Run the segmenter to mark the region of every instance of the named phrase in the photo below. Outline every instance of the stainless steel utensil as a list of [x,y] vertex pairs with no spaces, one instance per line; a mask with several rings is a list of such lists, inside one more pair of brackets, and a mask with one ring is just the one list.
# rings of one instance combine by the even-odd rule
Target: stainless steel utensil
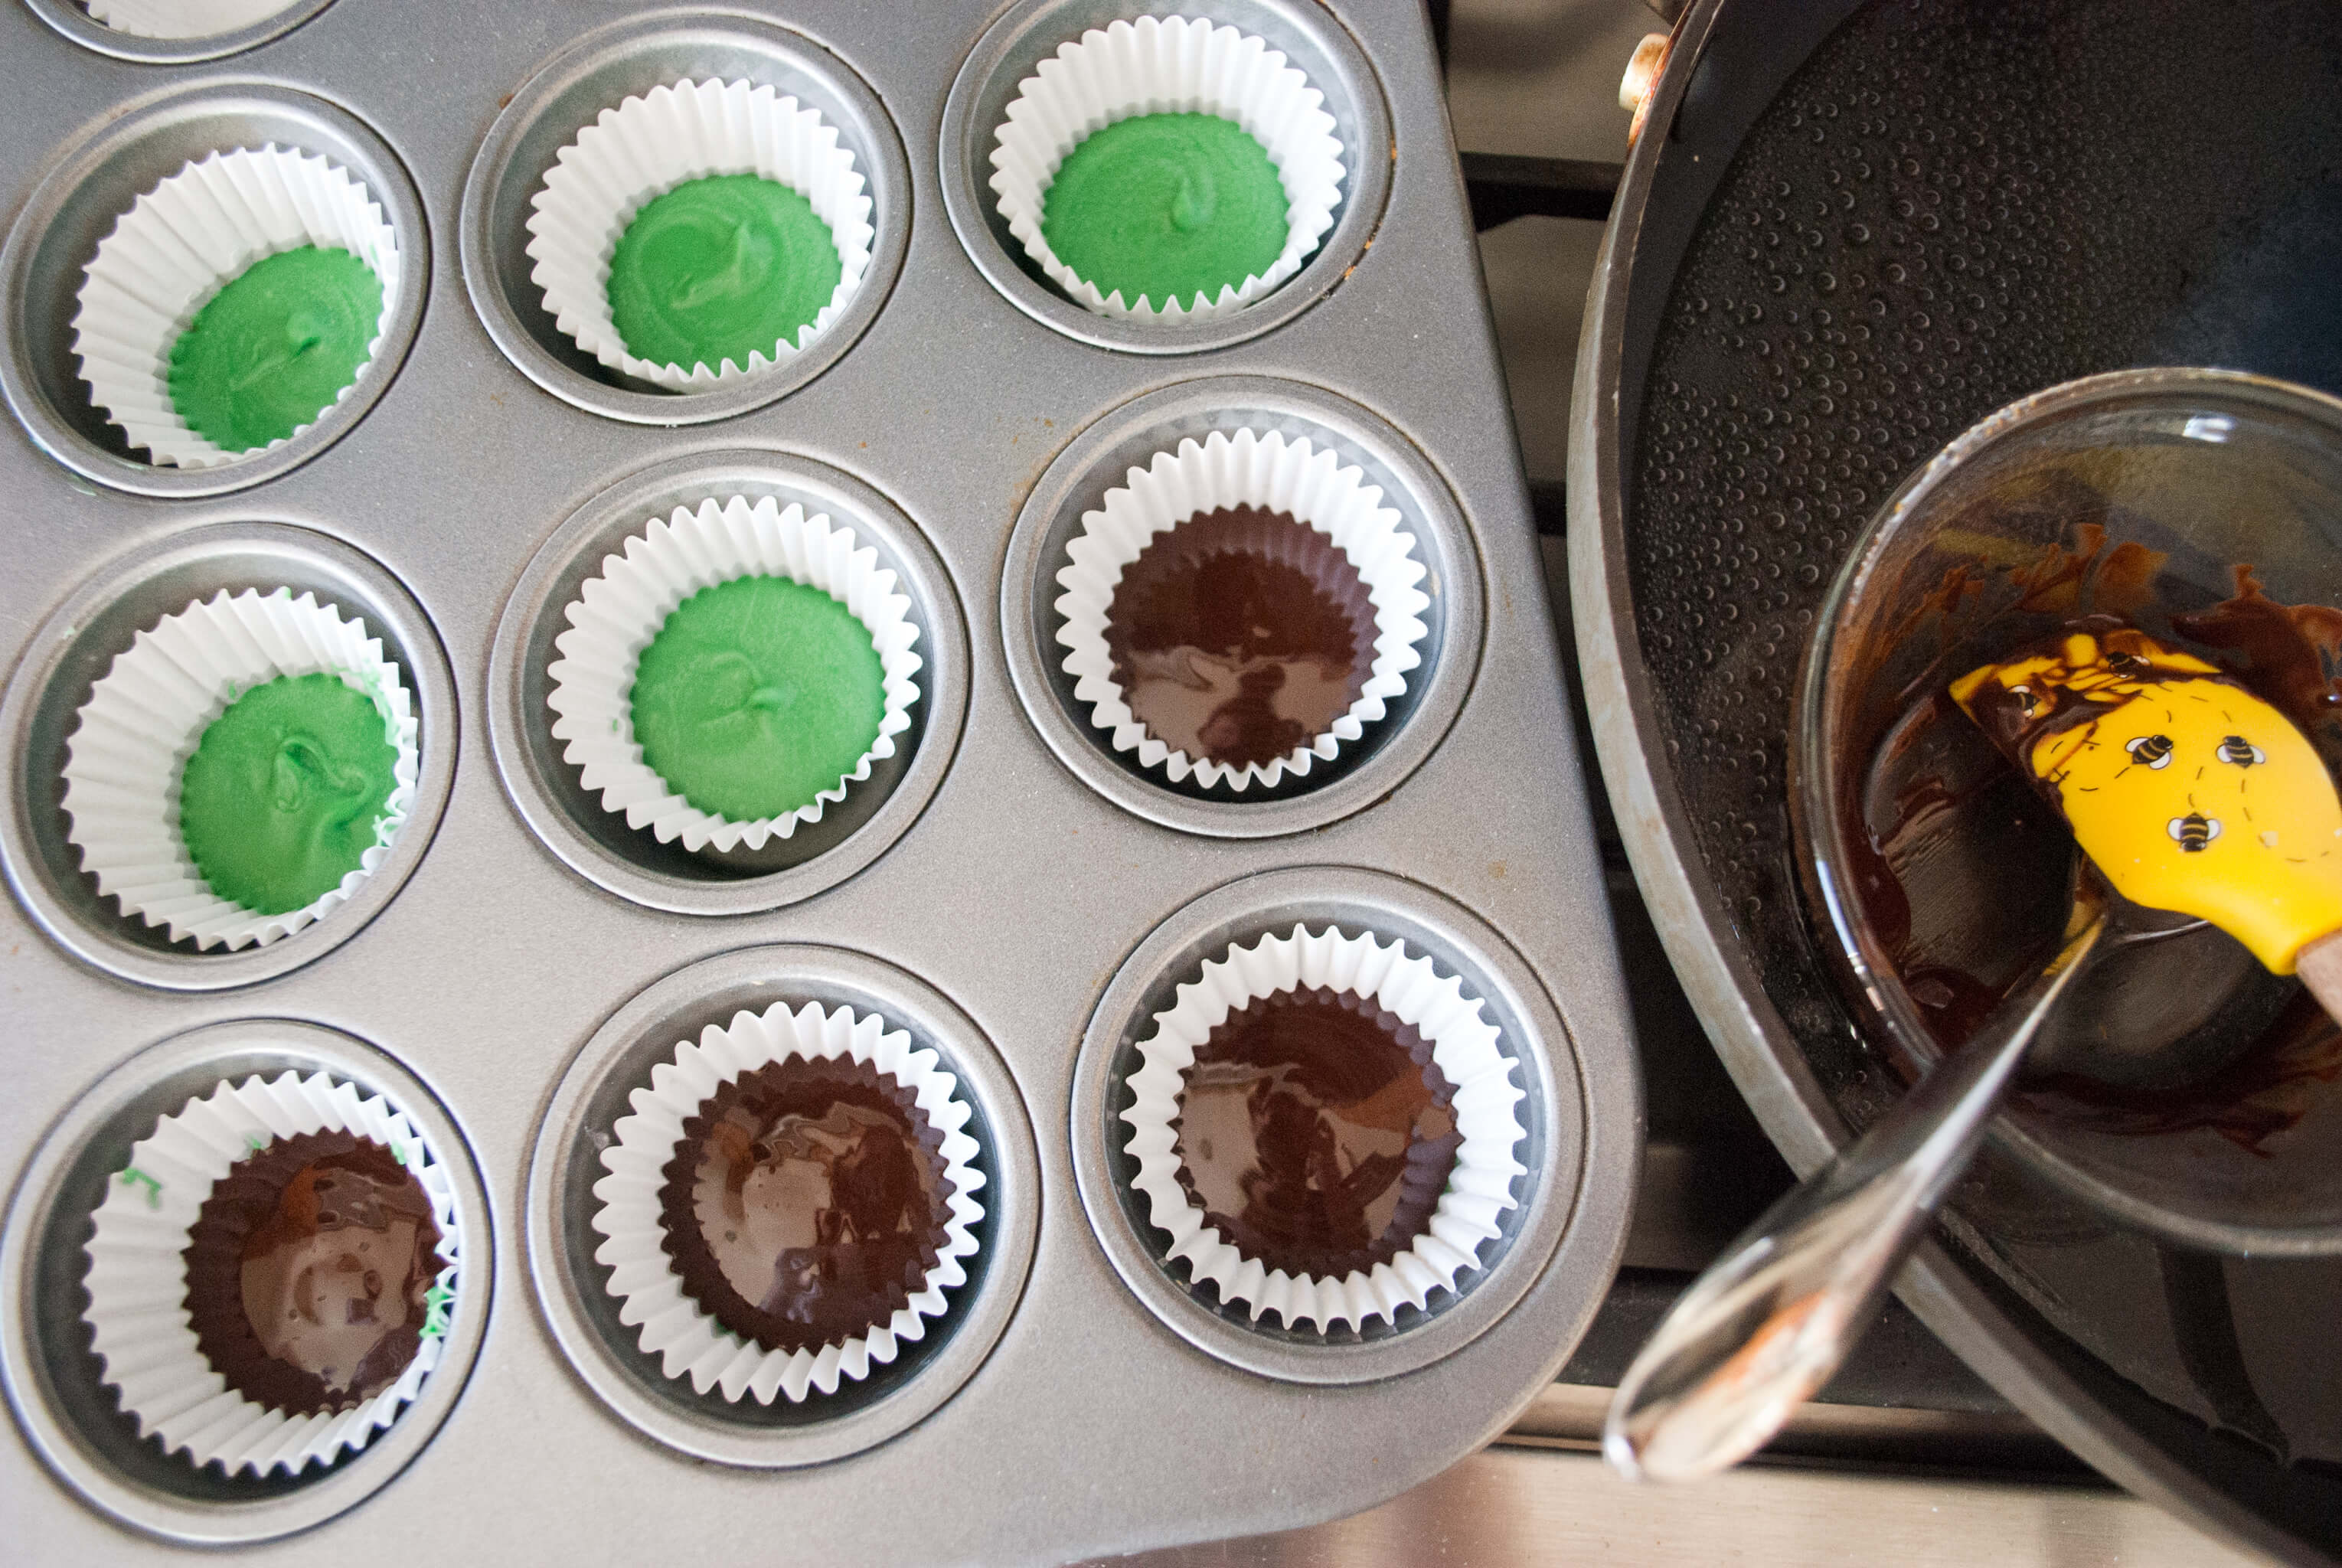
[[[2090,1074],[2102,1053],[2131,1066],[2137,1054],[2101,1031],[2067,1027],[2047,1040],[2058,1004],[2116,957],[2146,944],[2194,935],[2206,923],[2147,911],[2092,886],[2077,904],[2077,931],[2051,964],[1849,1147],[1755,1222],[1676,1303],[1620,1381],[1606,1422],[1603,1450],[1612,1465],[1630,1478],[1686,1481],[1729,1467],[1762,1446],[1835,1373],[1865,1328],[1912,1245],[1971,1157],[2037,1038],[2053,1046],[2058,1069]],[[2184,1054],[2198,1030],[2173,1042]]]

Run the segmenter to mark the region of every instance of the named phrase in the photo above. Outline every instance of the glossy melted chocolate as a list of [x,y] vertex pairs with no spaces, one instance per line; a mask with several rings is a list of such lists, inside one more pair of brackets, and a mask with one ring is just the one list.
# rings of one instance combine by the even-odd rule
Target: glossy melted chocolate
[[235,1390],[264,1405],[300,1415],[348,1409],[390,1386],[412,1361],[419,1344],[427,1296],[440,1269],[438,1232],[428,1196],[389,1150],[345,1133],[323,1133],[280,1140],[239,1163],[214,1188],[199,1213],[184,1253],[188,1288],[185,1304],[205,1356]]
[[1189,1068],[1175,1128],[1181,1183],[1206,1211],[1206,1221],[1243,1253],[1274,1269],[1335,1279],[1389,1260],[1424,1231],[1446,1183],[1462,1141],[1450,1103],[1454,1093],[1420,1034],[1367,999],[1319,987],[1256,1000],[1215,1029]]
[[688,1121],[661,1193],[665,1244],[687,1292],[726,1328],[772,1351],[814,1350],[868,1332],[906,1304],[944,1243],[951,1184],[938,1150],[943,1137],[918,1108],[912,1092],[862,1063],[791,1057],[724,1084]]
[[[2067,700],[2035,717],[1987,693],[1973,726],[1942,692],[1927,692],[1890,725],[1847,809],[1857,896],[1940,1047],[1956,1048],[1997,1009],[2010,986],[2041,970],[2060,941],[2073,844],[2007,756],[2091,716],[2088,704]],[[2318,1086],[2342,1076],[2342,1031],[2311,1000],[2300,996],[2230,1065],[2201,1082],[2174,1088],[2127,1089],[2066,1074],[2032,1080],[2027,1094],[2062,1117],[2108,1133],[2152,1136],[2205,1127],[2249,1150],[2300,1120]],[[2267,598],[2248,563],[2236,564],[2234,595],[2201,612],[2171,614],[2172,629],[2197,644],[2241,656],[2236,682],[2287,714],[2333,762],[2342,743],[2342,613],[2326,604],[2287,605]],[[1997,929],[1970,947],[1953,949],[1948,929],[1967,920],[1915,922],[1909,884],[1931,882],[1931,864],[1966,844],[1989,845],[2000,874],[1992,885],[2000,904]],[[2103,534],[2089,529],[2057,583],[2071,586],[2098,554]],[[2066,628],[2102,635],[2123,628],[2119,618],[2089,613],[2069,616]],[[2135,606],[2151,594],[2127,579],[2117,602]],[[2104,605],[2110,595],[2096,582],[2088,601]],[[1907,1077],[1917,1064],[1897,1062]]]
[[1285,513],[1243,505],[1196,514],[1156,537],[1124,571],[1109,606],[1106,637],[1116,676],[1134,714],[1154,736],[1189,757],[1236,766],[1267,764],[1324,734],[1356,700],[1371,667],[1376,632],[1369,593],[1347,555],[1325,534]]

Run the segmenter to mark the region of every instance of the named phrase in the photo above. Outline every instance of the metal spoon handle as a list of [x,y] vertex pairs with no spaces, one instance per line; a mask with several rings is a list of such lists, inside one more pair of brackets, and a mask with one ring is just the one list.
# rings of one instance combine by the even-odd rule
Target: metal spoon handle
[[1996,1013],[1969,1042],[1940,1064],[1839,1156],[1766,1213],[1679,1299],[1626,1372],[1608,1410],[1603,1448],[1612,1465],[1629,1478],[1690,1479],[1727,1468],[1765,1444],[1798,1406],[1827,1381],[1868,1323],[1875,1308],[1937,1203],[1968,1163],[2034,1036],[2106,929],[2102,914],[2074,937],[2048,969]]

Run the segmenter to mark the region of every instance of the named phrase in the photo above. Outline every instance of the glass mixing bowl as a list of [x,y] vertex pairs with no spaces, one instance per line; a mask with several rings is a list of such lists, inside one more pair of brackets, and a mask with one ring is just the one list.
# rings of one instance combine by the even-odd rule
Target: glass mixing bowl
[[[1907,1080],[1957,1044],[2055,952],[2071,899],[2077,852],[2062,822],[1944,694],[1950,680],[2093,614],[2115,614],[2230,670],[2301,722],[2332,770],[2342,764],[2342,401],[2278,381],[2207,369],[2119,371],[2058,385],[2002,409],[1961,436],[1891,495],[1856,547],[1823,607],[1801,678],[1789,793],[1804,884],[1866,1036]],[[2065,1004],[2067,1025],[2122,1033],[2158,1026],[2213,1049],[2178,1054],[2220,1064],[2176,1083],[2149,1058],[2123,1081],[2036,1072],[2020,1085],[1992,1134],[1999,1146],[2088,1203],[2164,1239],[2228,1253],[2291,1255],[2342,1253],[2342,1032],[2291,979],[2269,975],[2233,940],[2211,929],[2114,963]]]

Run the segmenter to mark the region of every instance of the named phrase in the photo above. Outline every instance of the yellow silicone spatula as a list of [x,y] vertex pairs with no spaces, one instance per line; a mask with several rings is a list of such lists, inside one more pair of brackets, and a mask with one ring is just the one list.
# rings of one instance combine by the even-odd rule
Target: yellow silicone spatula
[[2136,904],[2206,919],[2236,937],[2275,974],[2298,973],[2330,1014],[2342,1020],[2342,800],[2317,750],[2287,717],[2213,665],[2126,627],[2072,633],[2047,648],[1973,671],[1951,684],[1952,696],[2065,815],[2082,848],[2118,892]]

